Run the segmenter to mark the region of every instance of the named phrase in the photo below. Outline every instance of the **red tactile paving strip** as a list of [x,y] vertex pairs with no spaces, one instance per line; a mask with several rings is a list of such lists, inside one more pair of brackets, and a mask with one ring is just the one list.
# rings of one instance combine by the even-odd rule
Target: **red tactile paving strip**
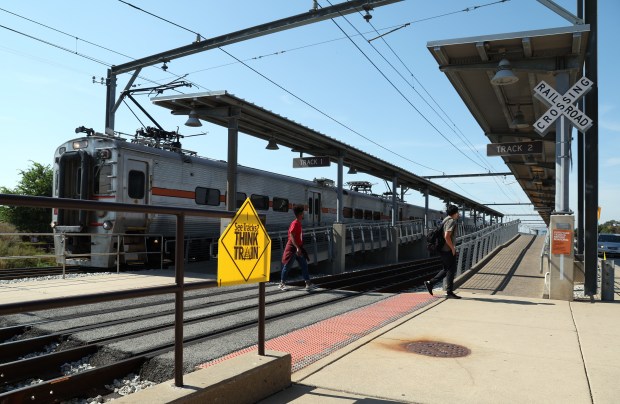
[[[291,353],[292,360],[292,371],[294,372],[324,357],[358,339],[413,311],[423,307],[438,298],[425,294],[415,293],[405,293],[396,295],[371,305],[342,314],[267,341],[264,349]],[[240,355],[257,350],[257,345],[255,345],[198,366],[200,368],[205,368]]]

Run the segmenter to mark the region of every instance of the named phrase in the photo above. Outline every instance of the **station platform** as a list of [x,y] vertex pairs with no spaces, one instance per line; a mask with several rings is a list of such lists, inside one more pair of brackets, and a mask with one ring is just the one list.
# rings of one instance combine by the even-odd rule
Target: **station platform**
[[[344,348],[292,374],[293,386],[261,402],[265,404],[286,403],[352,403],[356,402],[461,403],[616,403],[620,400],[618,386],[620,379],[620,268],[616,265],[615,302],[577,300],[569,302],[541,298],[544,287],[544,274],[540,273],[541,238],[523,236],[502,250],[472,277],[463,283],[455,292],[463,298],[459,300],[431,297],[425,292],[410,294],[410,299],[419,299],[421,295],[433,299],[431,303],[348,345]],[[420,353],[420,347],[428,347],[426,354]]]
[[[566,301],[543,299],[544,277],[540,270],[541,239],[523,235],[497,252],[475,275],[459,280],[457,292],[463,299],[445,299],[438,288],[432,297],[425,291],[398,294],[379,302],[312,325],[266,342],[266,349],[292,353],[292,386],[260,401],[265,404],[286,403],[388,403],[393,402],[426,403],[568,402],[573,403],[617,403],[620,378],[620,267],[616,265],[615,302],[582,300]],[[29,299],[41,299],[125,288],[166,285],[175,282],[170,270],[147,275],[122,273],[105,276],[23,283],[0,284],[0,304]],[[151,389],[146,390],[123,398],[122,402],[143,402]],[[209,274],[187,273],[186,283],[213,277]],[[257,349],[253,347],[221,359],[222,360]],[[156,395],[150,402],[159,402]]]

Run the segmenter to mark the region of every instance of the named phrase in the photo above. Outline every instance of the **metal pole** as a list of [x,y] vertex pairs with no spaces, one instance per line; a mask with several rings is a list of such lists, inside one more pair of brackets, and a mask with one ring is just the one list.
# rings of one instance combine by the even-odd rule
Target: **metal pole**
[[[569,163],[568,165],[571,126],[566,117],[563,115],[557,119],[556,124],[556,184],[555,211],[558,213],[570,213],[569,206]],[[556,75],[556,91],[561,94],[567,93],[569,87],[569,77],[567,72],[561,72]]]
[[391,221],[392,226],[395,226],[397,221],[396,217],[398,213],[397,193],[397,187],[398,183],[397,180],[397,176],[393,176],[392,183],[392,213],[393,211],[392,219],[392,223]]
[[115,114],[114,109],[116,94],[116,74],[112,73],[112,69],[107,69],[107,78],[106,82],[107,86],[106,97],[106,114],[105,129],[114,130],[115,120]]
[[66,250],[66,236],[63,232],[62,238],[63,252],[62,250],[63,262],[63,274],[62,279],[65,279],[66,269],[66,261],[67,257]]
[[117,274],[121,273],[120,272],[120,235],[117,235],[117,254],[116,258]]
[[424,191],[425,202],[424,219],[424,225],[425,229],[428,229],[429,227],[428,219],[429,201],[429,189],[427,186]]
[[[583,254],[584,248],[584,229],[585,225],[584,210],[584,141],[584,133],[580,131],[578,132],[577,149],[577,185],[578,189],[577,206],[577,254]],[[578,18],[583,19],[583,0],[578,0],[577,3]],[[584,99],[580,98],[578,102],[578,107],[581,111],[585,111],[584,104]]]
[[238,126],[239,110],[236,108],[231,108],[230,113],[228,127],[228,150],[227,183],[227,210],[232,212],[236,211],[237,178],[238,138]]
[[175,294],[175,340],[174,357],[175,367],[174,371],[175,377],[175,384],[178,388],[183,386],[183,318],[184,304],[183,300],[184,292],[184,227],[184,222],[185,216],[179,213],[176,217],[175,264],[175,280],[178,290]]
[[264,357],[265,353],[265,283],[260,281],[259,286],[259,294],[258,333],[258,354]]
[[584,293],[593,297],[597,291],[597,239],[598,219],[597,215],[598,205],[598,75],[598,52],[597,39],[598,35],[597,20],[597,0],[585,0],[585,14],[586,24],[590,24],[590,33],[588,39],[588,49],[585,59],[585,72],[588,78],[594,82],[593,87],[585,97],[585,113],[592,119],[593,124],[585,137],[585,148],[584,152],[585,158],[585,228],[584,268],[585,272]]
[[343,160],[344,158],[341,154],[338,158],[337,179],[337,190],[336,223],[341,223],[341,219],[343,204]]

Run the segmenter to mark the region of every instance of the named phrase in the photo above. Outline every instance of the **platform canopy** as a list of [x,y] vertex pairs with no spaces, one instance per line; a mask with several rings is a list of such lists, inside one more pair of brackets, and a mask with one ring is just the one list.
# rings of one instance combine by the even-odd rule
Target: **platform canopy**
[[[533,96],[533,88],[543,80],[556,89],[556,73],[568,72],[570,87],[581,77],[590,25],[576,25],[568,27],[427,42],[427,47],[478,123],[492,144],[542,141],[542,153],[505,155],[500,156],[515,177],[533,205],[547,224],[555,205],[556,171],[556,140],[555,125],[543,138],[532,126],[549,107]],[[519,80],[510,84],[498,85],[490,83],[497,73],[501,60],[508,60],[512,74]],[[515,78],[505,78],[509,82]]]
[[376,157],[272,112],[225,91],[213,91],[200,93],[157,97],[150,99],[154,104],[171,110],[172,114],[189,116],[190,112],[198,118],[228,128],[230,119],[235,118],[240,132],[263,139],[267,142],[272,141],[293,151],[313,156],[326,156],[336,164],[341,156],[345,165],[384,180],[391,181],[396,177],[399,186],[424,192],[428,189],[429,195],[468,209],[475,209],[478,213],[498,218],[503,217],[502,213],[436,184],[428,180]]

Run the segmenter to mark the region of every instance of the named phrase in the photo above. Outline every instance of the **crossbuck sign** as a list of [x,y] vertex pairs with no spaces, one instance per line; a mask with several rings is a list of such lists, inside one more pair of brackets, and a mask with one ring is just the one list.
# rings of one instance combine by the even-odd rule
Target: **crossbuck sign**
[[541,81],[534,89],[534,94],[538,99],[551,106],[534,124],[534,129],[543,137],[558,118],[563,115],[580,131],[585,133],[592,125],[593,121],[574,105],[578,100],[591,90],[594,82],[583,76],[579,81],[572,86],[564,95],[560,94],[544,81]]

